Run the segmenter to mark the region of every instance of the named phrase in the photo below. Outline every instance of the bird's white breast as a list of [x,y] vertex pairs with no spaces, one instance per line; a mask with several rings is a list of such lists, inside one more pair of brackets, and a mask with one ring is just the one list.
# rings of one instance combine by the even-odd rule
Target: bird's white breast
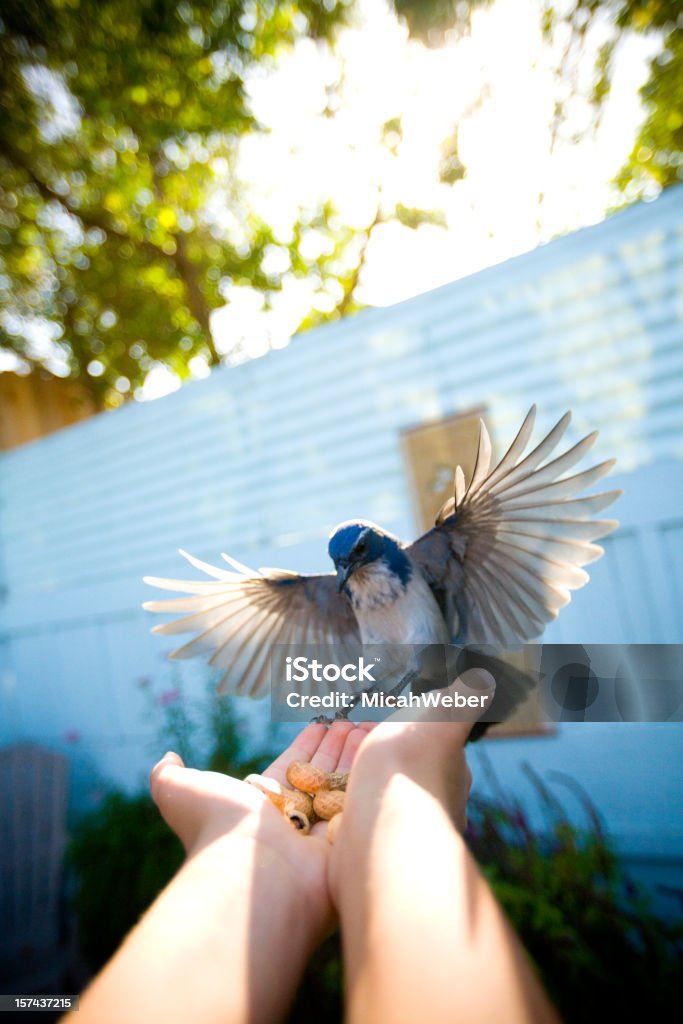
[[441,611],[428,585],[418,568],[414,565],[412,575],[405,586],[385,563],[379,560],[364,567],[350,578],[348,584],[363,644],[395,643],[404,644],[449,643],[450,639]]

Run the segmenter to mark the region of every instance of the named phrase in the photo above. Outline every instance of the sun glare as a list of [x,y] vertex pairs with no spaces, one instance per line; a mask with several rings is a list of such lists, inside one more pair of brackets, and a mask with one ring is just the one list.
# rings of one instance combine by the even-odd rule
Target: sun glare
[[[551,126],[561,84],[555,72],[559,56],[541,34],[541,0],[496,0],[474,13],[471,33],[432,50],[413,40],[383,0],[359,0],[353,24],[340,35],[335,54],[307,38],[270,73],[261,72],[247,81],[254,112],[268,131],[246,136],[240,143],[238,174],[248,185],[249,206],[274,228],[276,240],[286,244],[299,211],[331,199],[342,223],[363,231],[374,222],[356,294],[360,303],[377,307],[396,303],[531,249],[557,235],[600,221],[618,197],[610,183],[629,154],[643,113],[638,93],[658,41],[642,35],[626,38],[617,55],[614,85],[596,132],[585,131],[591,113],[587,102],[571,99],[562,131],[554,138]],[[321,296],[314,273],[308,280],[285,274],[283,289],[266,309],[262,294],[247,286],[230,285],[224,292],[225,303],[210,319],[217,349],[231,361],[241,361],[285,345],[313,306],[335,306],[335,294]],[[180,384],[171,370],[157,366],[135,397],[157,398]],[[450,185],[438,180],[443,144],[456,133],[461,172]],[[438,212],[443,226],[425,223],[413,230],[388,216],[397,206]],[[227,226],[236,219],[220,187],[210,203],[210,215]],[[578,70],[590,78],[600,40],[600,24]],[[312,230],[302,245],[302,254],[314,260],[327,239]],[[287,250],[275,245],[268,256],[277,272],[286,271]],[[206,362],[198,358],[190,367],[193,377],[206,376]]]
[[[249,86],[255,111],[270,132],[244,140],[239,173],[251,184],[254,207],[286,237],[298,207],[331,197],[343,221],[363,229],[373,220],[378,203],[443,211],[447,226],[423,225],[414,230],[393,221],[373,229],[357,297],[367,305],[390,305],[529,250],[556,235],[599,221],[616,197],[610,183],[630,151],[642,112],[638,92],[656,44],[641,37],[628,40],[618,58],[614,89],[597,132],[575,141],[587,121],[586,104],[575,103],[561,137],[553,141],[550,126],[557,97],[554,71],[558,57],[542,37],[537,0],[499,0],[474,16],[472,34],[434,50],[413,41],[381,0],[363,0],[357,24],[343,34],[334,58],[307,40],[270,76],[257,79]],[[314,286],[292,279],[267,313],[246,289],[234,289],[226,306],[214,313],[212,324],[218,347],[227,352],[239,340],[238,359],[256,356],[285,343],[310,306]],[[438,166],[442,143],[456,127],[465,177],[452,186],[439,183]],[[381,141],[382,125],[399,118],[401,134],[398,158]],[[338,107],[334,117],[324,116],[331,94]],[[595,53],[585,54],[586,69],[591,69]]]

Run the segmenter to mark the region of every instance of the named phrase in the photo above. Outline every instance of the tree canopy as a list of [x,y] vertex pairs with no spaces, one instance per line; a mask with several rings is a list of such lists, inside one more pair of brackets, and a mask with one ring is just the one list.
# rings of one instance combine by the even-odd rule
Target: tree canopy
[[[237,169],[240,140],[263,129],[252,110],[246,85],[250,75],[270,73],[283,53],[305,37],[332,46],[337,30],[354,17],[351,0],[6,0],[0,15],[0,340],[0,344],[30,365],[83,381],[99,405],[113,405],[135,392],[157,361],[186,377],[191,359],[201,354],[211,366],[221,361],[209,325],[212,312],[224,304],[228,287],[246,283],[262,294],[266,308],[287,279],[313,276],[321,298],[301,323],[302,328],[358,309],[355,293],[365,248],[375,226],[391,217],[407,227],[441,223],[438,213],[397,203],[387,208],[380,200],[365,229],[342,223],[331,197],[301,210],[285,231],[255,214]],[[683,46],[675,31],[675,3],[632,0],[577,0],[568,13],[544,12],[548,33],[562,20],[578,39],[598,17],[608,17],[612,28],[601,54],[595,89],[597,106],[608,91],[614,50],[624,32],[659,30],[664,41],[644,93],[649,112],[621,185],[641,191],[646,180],[667,186],[681,175]],[[449,29],[466,32],[472,10],[488,2],[394,0],[413,37],[437,46]],[[465,173],[457,152],[457,129],[442,152],[441,181],[455,185]],[[401,125],[398,118],[384,125],[382,139],[389,152],[400,159]],[[305,243],[313,231],[327,239],[314,257]]]
[[591,91],[591,100],[598,120],[611,89],[617,49],[629,33],[655,36],[659,42],[649,68],[649,77],[640,91],[646,114],[628,160],[617,178],[617,183],[628,201],[683,180],[683,18],[680,0],[572,0],[567,8],[549,3],[544,14],[545,31],[551,35],[556,25],[569,30],[565,54],[570,61],[572,47],[580,48],[591,31],[600,30],[603,40],[599,48]]
[[623,3],[626,25],[640,30],[659,29],[663,36],[663,45],[651,63],[649,77],[641,92],[646,111],[646,118],[640,130],[628,162],[619,176],[618,183],[627,196],[633,197],[647,191],[653,183],[660,187],[666,187],[683,181],[683,31],[683,15],[680,4],[674,0],[653,4]]
[[[0,188],[1,299],[5,312],[0,343],[36,364],[36,340],[47,333],[61,356],[63,371],[87,381],[99,400],[128,392],[141,383],[154,360],[161,360],[185,377],[190,357],[203,352],[211,364],[219,361],[209,326],[210,311],[221,303],[222,281],[245,278],[267,293],[280,282],[261,265],[274,233],[240,202],[240,184],[231,173],[238,138],[258,127],[246,101],[244,79],[251,67],[267,66],[304,34],[326,39],[346,15],[345,3],[299,0],[295,3],[210,3],[169,0],[13,0],[3,8],[0,38],[0,130],[2,141]],[[230,222],[222,225],[207,207],[218,188],[230,197]]]

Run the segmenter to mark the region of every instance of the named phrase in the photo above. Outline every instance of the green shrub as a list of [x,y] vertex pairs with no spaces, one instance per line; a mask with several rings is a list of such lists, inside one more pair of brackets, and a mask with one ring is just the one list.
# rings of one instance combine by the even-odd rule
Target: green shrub
[[[543,830],[532,829],[522,804],[504,790],[488,767],[495,799],[473,798],[470,806],[469,845],[505,911],[532,958],[544,984],[567,1024],[651,1019],[670,1021],[680,1001],[680,980],[683,975],[683,927],[660,920],[650,909],[649,900],[631,881],[607,841],[595,809],[573,781],[556,773],[553,780],[573,790],[586,807],[586,825],[583,829],[571,824],[559,799],[529,767],[525,766],[546,812]],[[309,968],[290,1019],[292,1024],[315,1019],[316,1005],[325,1008],[319,1019],[341,1022],[341,963],[338,936],[326,942]]]
[[[105,794],[97,809],[73,825],[68,861],[74,879],[73,900],[81,948],[93,972],[102,966],[178,869],[184,857],[181,844],[165,823],[146,791],[131,795],[112,788]],[[266,752],[246,757],[244,729],[229,701],[217,700],[213,694],[193,707],[178,687],[150,699],[156,715],[161,711],[159,738],[155,743],[155,754],[170,749],[176,750],[190,766],[220,771],[239,777],[262,770],[273,757]]]
[[532,830],[521,803],[505,793],[492,776],[496,800],[475,798],[470,806],[469,844],[507,915],[535,963],[547,989],[566,1021],[604,1021],[606,1011],[613,1019],[632,1020],[643,1018],[668,1020],[679,1000],[683,961],[683,926],[662,920],[652,912],[649,897],[633,884],[606,839],[599,819],[588,798],[571,778],[553,772],[554,781],[571,789],[586,808],[586,828],[572,826],[554,792],[526,765],[547,814],[544,830]]
[[75,874],[74,906],[81,949],[92,969],[97,970],[111,955],[131,928],[180,866],[183,856],[182,846],[160,816],[150,798],[144,794],[131,796],[120,792],[109,792],[97,810],[79,823],[73,834],[69,852],[69,862]]

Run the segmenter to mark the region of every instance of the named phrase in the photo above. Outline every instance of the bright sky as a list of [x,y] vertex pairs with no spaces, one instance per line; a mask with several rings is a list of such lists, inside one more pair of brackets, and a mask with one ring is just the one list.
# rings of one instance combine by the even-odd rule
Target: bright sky
[[[360,25],[344,33],[338,48],[339,60],[332,59],[310,42],[302,43],[275,75],[252,82],[251,91],[255,112],[272,131],[243,145],[241,172],[254,186],[254,206],[285,235],[298,205],[331,195],[345,221],[363,228],[373,219],[379,186],[387,202],[444,211],[449,228],[426,225],[415,231],[393,222],[373,231],[358,297],[368,305],[389,305],[517,255],[554,236],[601,220],[617,196],[609,184],[629,154],[642,113],[637,90],[647,77],[647,64],[656,42],[637,38],[627,41],[619,55],[613,93],[596,136],[577,143],[559,142],[551,154],[549,126],[557,93],[553,71],[558,59],[540,35],[539,0],[495,0],[490,8],[475,15],[472,35],[434,51],[410,40],[382,0],[362,0]],[[226,350],[239,338],[247,355],[256,356],[285,343],[311,303],[311,289],[303,282],[291,282],[270,313],[261,311],[259,297],[249,289],[231,289],[228,306],[213,315],[216,344]],[[459,121],[459,153],[468,171],[464,180],[451,187],[438,182],[439,147]],[[380,143],[382,124],[400,115],[404,137],[398,160]],[[325,85],[338,77],[340,62],[344,65],[340,109],[335,119],[321,116],[326,100]],[[569,129],[579,130],[585,123],[586,105],[576,102]],[[586,56],[583,72],[589,78],[593,57]],[[605,37],[595,33],[596,48]]]
[[[285,239],[299,207],[332,197],[344,222],[365,228],[374,216],[380,190],[384,203],[444,211],[448,229],[424,224],[416,232],[396,223],[378,226],[372,234],[358,296],[367,305],[390,305],[521,253],[554,236],[601,220],[617,196],[608,184],[628,157],[642,113],[638,92],[657,41],[638,37],[626,41],[619,54],[614,88],[597,134],[577,142],[559,141],[551,153],[549,124],[558,94],[554,71],[558,57],[540,36],[540,0],[496,0],[475,15],[472,34],[433,51],[411,41],[383,0],[360,0],[358,24],[343,33],[335,58],[310,41],[303,42],[276,72],[256,78],[249,84],[255,113],[271,132],[243,141],[239,173],[251,185],[253,206]],[[269,313],[262,310],[262,298],[250,288],[230,288],[226,306],[213,314],[212,324],[217,346],[226,353],[238,343],[244,359],[284,345],[310,307],[313,288],[310,282],[291,279]],[[451,187],[438,182],[439,148],[457,124],[466,177]],[[140,397],[155,398],[178,387],[176,375],[160,367],[152,371]],[[403,139],[396,159],[380,141],[382,124],[395,117],[402,118]],[[334,119],[323,115],[332,84],[341,77],[339,108]],[[566,135],[585,126],[587,106],[576,100]],[[599,26],[580,70],[590,80],[595,50],[602,40]],[[198,378],[210,372],[203,358],[196,358],[190,366]],[[217,220],[228,216],[219,191],[212,206]],[[307,241],[312,256],[321,241],[313,233]],[[273,250],[274,266],[283,254]]]

